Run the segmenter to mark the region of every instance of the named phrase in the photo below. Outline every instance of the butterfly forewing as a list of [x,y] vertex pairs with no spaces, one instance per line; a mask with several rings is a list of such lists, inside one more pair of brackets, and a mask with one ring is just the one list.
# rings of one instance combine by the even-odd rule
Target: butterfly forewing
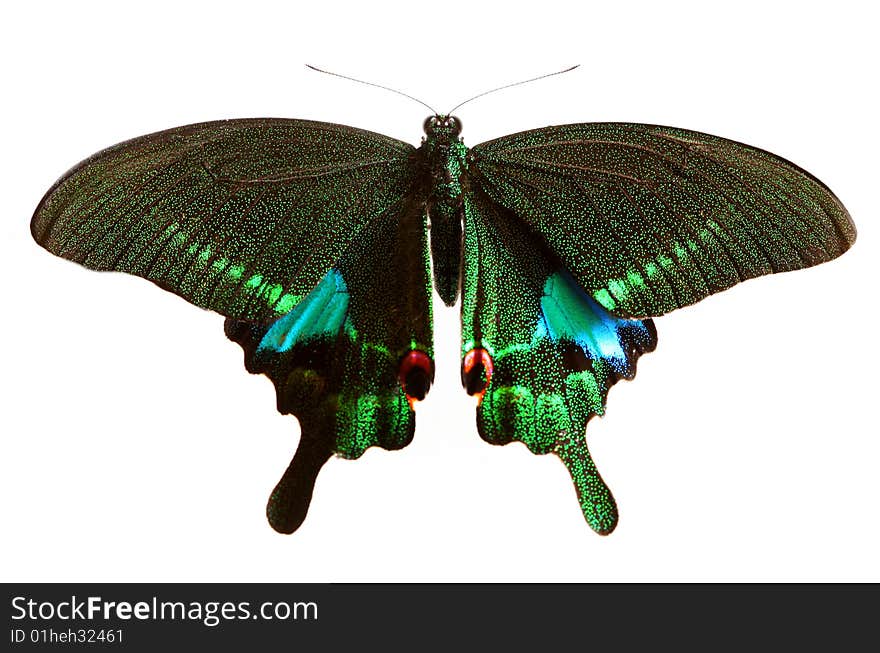
[[137,138],[104,150],[76,166],[56,183],[39,204],[31,223],[33,237],[49,251],[94,269],[122,271],[142,276],[198,305],[235,318],[267,322],[287,312],[317,284],[369,221],[399,212],[401,199],[414,195],[415,170],[410,161],[415,150],[410,145],[382,135],[328,123],[280,119],[253,119],[209,122],[177,128]]
[[589,123],[545,128],[504,137],[475,146],[469,154],[469,174],[495,201],[511,210],[545,241],[583,288],[604,307],[617,315],[632,317],[655,316],[692,303],[746,279],[765,274],[808,267],[840,256],[855,240],[855,228],[846,210],[828,188],[809,173],[773,154],[740,143],[692,131],[659,126],[619,123]]

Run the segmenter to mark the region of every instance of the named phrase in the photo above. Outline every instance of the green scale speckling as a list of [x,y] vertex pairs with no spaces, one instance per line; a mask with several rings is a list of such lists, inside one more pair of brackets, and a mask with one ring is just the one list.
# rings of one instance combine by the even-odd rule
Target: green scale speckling
[[304,520],[318,471],[331,455],[357,459],[370,446],[398,449],[411,441],[415,425],[414,402],[425,395],[433,378],[429,260],[433,261],[434,286],[446,304],[462,294],[462,355],[480,363],[462,372],[467,390],[478,396],[477,427],[489,443],[523,442],[534,454],[555,453],[570,471],[585,519],[599,534],[612,532],[618,511],[588,452],[584,431],[590,417],[603,414],[609,388],[620,378],[633,378],[639,356],[655,347],[656,333],[650,319],[756,276],[807,267],[836,258],[853,244],[857,232],[846,210],[828,188],[809,173],[771,153],[714,136],[670,127],[623,123],[589,123],[535,129],[466,148],[460,139],[461,121],[438,114],[425,120],[426,137],[419,148],[375,133],[328,123],[281,119],[226,120],[186,126],[137,138],[95,154],[61,177],[40,202],[30,225],[35,240],[50,252],[97,270],[115,270],[139,275],[201,307],[226,315],[226,333],[243,347],[248,371],[266,374],[275,384],[279,411],[296,415],[303,429],[295,457],[269,500],[267,515],[277,531],[293,532]]

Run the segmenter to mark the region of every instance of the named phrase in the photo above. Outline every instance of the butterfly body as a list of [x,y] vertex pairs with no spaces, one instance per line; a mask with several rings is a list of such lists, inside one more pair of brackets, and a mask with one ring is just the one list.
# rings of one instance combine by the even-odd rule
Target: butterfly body
[[427,135],[418,151],[428,164],[431,192],[426,206],[430,222],[430,236],[434,283],[439,295],[447,306],[455,305],[459,291],[462,242],[463,207],[462,184],[462,173],[466,166],[467,149],[460,139],[461,121],[455,116],[431,116],[423,123]]
[[415,431],[415,407],[429,392],[434,376],[431,287],[448,306],[462,295],[461,378],[465,390],[477,400],[477,431],[490,444],[524,443],[534,454],[555,454],[570,472],[585,520],[597,533],[610,534],[617,522],[617,508],[588,451],[584,434],[588,420],[604,413],[608,390],[620,379],[633,379],[639,357],[655,348],[658,339],[652,318],[758,275],[812,266],[839,256],[855,241],[855,227],[839,200],[815,177],[776,155],[717,137],[668,127],[621,123],[585,123],[528,131],[467,148],[460,139],[461,121],[452,116],[434,115],[425,120],[425,136],[419,148],[370,132],[327,123],[279,119],[234,120],[190,125],[128,141],[92,156],[59,179],[38,205],[31,224],[34,239],[49,251],[94,269],[122,271],[142,276],[202,307],[224,314],[226,335],[243,347],[247,371],[266,375],[275,385],[278,411],[298,417],[302,432],[295,456],[270,497],[266,514],[276,531],[291,533],[304,521],[319,470],[332,455],[355,460],[370,446],[396,450],[409,444]]

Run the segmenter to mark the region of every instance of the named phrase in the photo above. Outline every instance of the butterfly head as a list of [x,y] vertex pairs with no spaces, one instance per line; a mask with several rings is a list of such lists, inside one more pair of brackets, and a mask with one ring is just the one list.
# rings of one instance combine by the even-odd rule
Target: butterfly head
[[460,119],[454,116],[437,114],[428,117],[423,124],[424,130],[429,139],[444,141],[452,141],[457,140],[462,128],[462,124]]

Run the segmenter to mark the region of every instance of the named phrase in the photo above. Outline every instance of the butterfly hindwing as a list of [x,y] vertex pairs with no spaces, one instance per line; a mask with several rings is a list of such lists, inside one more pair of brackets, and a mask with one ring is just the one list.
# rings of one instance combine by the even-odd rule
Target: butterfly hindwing
[[634,378],[637,358],[656,346],[656,333],[650,320],[640,321],[613,317],[588,295],[516,215],[496,204],[478,188],[470,188],[464,193],[465,223],[462,324],[462,380],[469,393],[478,395],[477,425],[482,438],[493,444],[505,444],[513,440],[523,442],[534,454],[554,453],[563,461],[573,478],[582,510],[590,526],[599,533],[611,533],[618,519],[614,500],[598,473],[588,451],[584,433],[589,418],[603,413],[608,389],[620,378]]
[[433,378],[432,322],[430,308],[426,226],[423,208],[416,199],[402,204],[398,213],[369,225],[310,294],[289,313],[268,326],[227,318],[226,335],[243,345],[247,370],[267,375],[275,385],[279,412],[296,415],[301,425],[301,439],[292,462],[272,494],[266,511],[274,529],[289,533],[299,527],[305,517],[317,472],[333,453],[348,459],[359,458],[369,446],[398,449],[411,442],[415,426],[413,402],[424,397]]
[[53,253],[97,270],[118,270],[142,276],[200,306],[236,318],[267,323],[286,313],[321,280],[369,220],[392,213],[401,199],[413,193],[412,145],[374,133],[328,123],[280,119],[248,119],[200,123],[140,137],[97,153],[68,172],[48,191],[34,213],[30,229],[38,243]]
[[656,316],[690,304],[741,281],[764,274],[808,267],[840,256],[855,240],[855,228],[846,210],[827,187],[810,174],[776,155],[734,141],[682,129],[629,123],[587,123],[545,128],[507,136],[475,146],[469,153],[469,174],[495,201],[513,211],[540,236],[583,288],[607,310],[622,317]]

